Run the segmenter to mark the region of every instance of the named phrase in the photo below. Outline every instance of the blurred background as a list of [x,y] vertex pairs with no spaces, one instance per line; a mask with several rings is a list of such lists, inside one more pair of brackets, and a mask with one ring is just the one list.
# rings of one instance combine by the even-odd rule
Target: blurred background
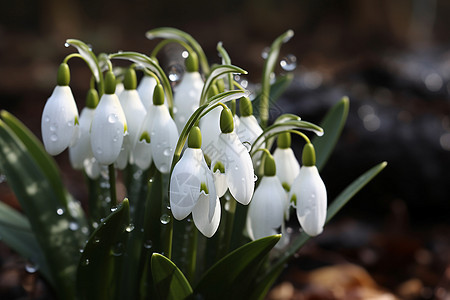
[[[16,115],[39,137],[41,112],[56,83],[56,71],[63,58],[75,49],[63,47],[67,38],[79,39],[91,45],[95,53],[125,50],[149,53],[156,44],[143,36],[147,30],[163,26],[175,27],[190,33],[203,47],[212,64],[220,61],[216,51],[217,42],[222,41],[234,64],[248,71],[247,80],[253,84],[260,81],[263,64],[261,53],[279,35],[288,29],[294,29],[295,37],[282,47],[281,56],[296,57],[295,80],[276,105],[276,112],[289,112],[299,114],[303,120],[319,123],[326,111],[344,95],[350,97],[350,113],[343,135],[322,174],[328,189],[330,201],[354,179],[375,164],[388,160],[389,165],[376,179],[361,191],[330,224],[321,236],[309,242],[291,262],[269,295],[269,299],[450,299],[450,50],[450,2],[443,0],[407,0],[391,1],[345,0],[341,1],[323,0],[245,0],[229,0],[218,2],[202,0],[183,1],[107,0],[90,1],[46,0],[2,1],[0,13],[0,109],[5,109]],[[48,298],[45,287],[33,273],[24,271],[24,262],[0,243],[0,299]],[[89,71],[80,61],[71,60],[72,89],[81,109],[89,82]],[[86,194],[81,174],[71,170],[66,152],[56,158],[63,171],[63,177],[70,191],[82,201]],[[14,199],[5,182],[0,184],[0,200],[14,205]]]

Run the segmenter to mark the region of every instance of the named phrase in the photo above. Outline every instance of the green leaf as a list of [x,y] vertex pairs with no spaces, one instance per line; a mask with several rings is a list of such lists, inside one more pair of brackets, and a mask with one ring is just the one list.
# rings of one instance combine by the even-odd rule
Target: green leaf
[[38,269],[38,270],[53,287],[55,284],[51,273],[47,265],[47,262],[32,231],[29,223],[25,216],[15,210],[4,203],[0,201],[0,236],[3,242],[23,257],[27,259],[35,265]]
[[154,281],[154,285],[159,297],[158,299],[176,300],[180,300],[185,299],[191,296],[193,292],[191,287],[185,276],[183,274],[173,262],[164,256],[158,253],[154,253],[151,258],[151,266],[152,274]]
[[129,204],[128,199],[124,199],[122,203],[109,216],[105,218],[91,236],[86,244],[79,261],[77,275],[77,287],[78,297],[82,299],[94,299],[98,300],[105,299],[114,299],[118,296],[121,285],[120,280],[120,270],[124,251],[126,247],[127,235],[126,229],[129,224]]
[[102,79],[101,71],[98,60],[96,56],[88,45],[81,41],[76,39],[67,39],[66,41],[66,45],[70,45],[74,47],[78,50],[79,53],[88,65],[91,71],[94,76],[97,83],[100,83]]
[[348,115],[349,107],[349,101],[348,97],[343,97],[339,102],[330,109],[322,121],[321,126],[324,130],[325,134],[320,137],[314,137],[312,142],[316,151],[316,165],[319,170],[321,170],[325,164],[332,152],[344,127]]
[[[360,190],[376,176],[380,172],[385,168],[387,164],[385,161],[368,170],[349,185],[345,190],[341,192],[328,208],[326,223],[328,223],[341,208]],[[290,257],[294,255],[310,238],[308,235],[303,232],[295,239],[284,253],[282,257],[277,260],[274,264],[270,266],[264,275],[257,279],[255,286],[261,287],[262,283],[265,284],[269,282],[273,282],[279,275],[284,266]],[[261,299],[262,295],[256,295],[256,292],[253,299]]]
[[61,200],[55,192],[43,168],[34,158],[24,144],[4,121],[0,120],[0,168],[8,178],[8,183],[14,192],[28,218],[37,241],[41,248],[53,277],[58,295],[62,298],[71,300],[74,296],[74,286],[76,267],[79,256],[78,250],[85,240],[85,235],[77,220],[79,211],[71,206],[65,207],[61,205]]
[[198,295],[204,299],[247,299],[246,295],[250,294],[249,285],[260,268],[261,263],[269,252],[279,240],[282,235],[274,235],[251,242],[241,247],[230,253],[210,268],[204,275],[194,290],[196,295]]

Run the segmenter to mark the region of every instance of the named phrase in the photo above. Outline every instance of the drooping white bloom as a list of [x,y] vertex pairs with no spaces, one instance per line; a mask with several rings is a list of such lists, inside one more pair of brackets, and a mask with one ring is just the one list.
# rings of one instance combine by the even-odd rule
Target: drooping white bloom
[[327,195],[326,188],[321,178],[316,166],[307,166],[303,165],[300,169],[300,172],[293,182],[289,196],[290,199],[294,198],[296,201],[296,213],[301,226],[306,233],[311,236],[315,236],[321,233],[326,220],[327,200]]
[[171,210],[174,216],[177,220],[181,220],[185,218],[192,212],[195,225],[205,236],[210,237],[214,234],[218,227],[220,220],[220,203],[215,191],[213,176],[205,161],[201,148],[187,148],[181,158],[174,167],[170,181],[169,191]]
[[148,112],[149,109],[153,103],[153,95],[155,87],[157,84],[156,79],[150,76],[144,76],[139,83],[137,87],[137,91],[144,107]]
[[79,123],[79,138],[76,144],[69,147],[69,157],[71,164],[73,168],[79,170],[84,169],[86,173],[90,178],[94,179],[98,178],[100,173],[100,169],[96,160],[93,155],[91,147],[90,136],[90,131],[91,125],[95,111],[95,109],[85,107],[82,111],[80,116]]
[[138,139],[136,144],[134,148],[133,157],[133,161],[140,169],[145,170],[151,165],[152,161],[152,157],[150,141],[150,133],[152,129],[152,115],[151,111],[147,112],[138,134]]
[[239,126],[236,130],[239,137],[239,138],[243,144],[248,144],[249,146],[253,145],[253,144],[258,136],[260,136],[263,132],[262,128],[261,128],[256,119],[253,115],[250,115],[246,116],[241,116]]
[[100,164],[107,165],[114,163],[118,157],[122,147],[123,143],[124,134],[126,134],[127,128],[126,119],[118,98],[115,94],[104,94],[101,98],[95,112],[92,123],[91,130],[91,145],[94,156]]
[[285,189],[289,191],[295,178],[296,178],[300,170],[300,165],[297,160],[293,151],[291,148],[283,148],[277,147],[274,152],[273,155],[277,168],[277,176]]
[[220,149],[218,148],[217,141],[218,137],[221,133],[220,124],[220,116],[222,111],[222,107],[218,106],[211,110],[206,115],[202,117],[199,123],[199,126],[202,133],[202,137],[203,141],[202,144],[202,148],[203,152],[211,158],[215,156]]
[[42,136],[44,145],[47,152],[52,155],[58,155],[68,147],[76,142],[78,135],[78,112],[72,92],[68,85],[62,86],[57,85],[52,94],[47,101],[43,111],[41,123]]
[[256,189],[249,207],[247,221],[247,230],[249,235],[252,240],[258,239],[279,233],[280,228],[284,220],[285,205],[287,196],[279,180],[276,176],[264,176],[261,180],[258,187]]
[[174,94],[174,118],[179,132],[182,131],[186,123],[194,111],[199,107],[199,103],[202,90],[204,83],[199,72],[186,72],[183,77],[180,83],[175,87]]
[[210,157],[212,162],[211,165],[214,169],[217,163],[221,163],[224,167],[224,172],[227,186],[230,192],[235,199],[242,204],[247,205],[250,201],[252,197],[254,189],[254,170],[251,158],[245,146],[240,141],[234,130],[233,132],[227,133],[221,133],[217,141],[217,149],[218,151],[214,156]]

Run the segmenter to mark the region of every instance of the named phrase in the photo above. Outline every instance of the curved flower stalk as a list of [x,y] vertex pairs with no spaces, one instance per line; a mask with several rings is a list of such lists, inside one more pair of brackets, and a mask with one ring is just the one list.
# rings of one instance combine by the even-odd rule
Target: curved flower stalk
[[52,94],[47,101],[43,111],[41,123],[42,136],[44,145],[47,152],[52,155],[58,155],[68,147],[76,142],[78,137],[78,112],[72,92],[69,86],[70,76],[69,68],[66,63],[62,63],[58,70],[58,76],[57,85],[54,89]]
[[221,169],[221,173],[225,175],[222,180],[226,181],[226,186],[229,190],[232,196],[240,203],[244,205],[249,204],[253,194],[254,188],[254,170],[251,158],[248,151],[240,141],[237,135],[234,131],[233,117],[230,110],[227,108],[223,108],[220,118],[220,127],[222,132],[217,140],[217,152],[211,157],[211,167],[217,172],[218,166],[223,167],[223,173]]
[[147,113],[146,110],[136,89],[136,74],[134,69],[129,68],[125,74],[124,83],[124,89],[120,95],[119,100],[124,112],[127,123],[128,132],[129,134],[124,137],[124,146],[123,146],[117,162],[116,163],[121,170],[126,167],[128,160],[131,164],[133,161],[133,152],[139,136],[139,131]]
[[247,230],[249,237],[253,240],[259,239],[271,235],[277,234],[284,222],[284,214],[286,210],[287,202],[287,196],[276,174],[276,166],[274,158],[268,152],[264,164],[264,176],[256,189],[249,207],[247,218]]
[[195,52],[190,53],[185,62],[186,66],[186,71],[180,83],[175,87],[174,94],[174,119],[179,132],[181,132],[189,118],[199,106],[200,99],[204,83],[200,73],[198,71],[198,61]]
[[96,89],[90,89],[87,96],[86,107],[82,110],[79,121],[79,138],[76,144],[70,147],[69,148],[69,157],[72,167],[79,170],[84,169],[89,178],[94,179],[98,178],[100,174],[100,167],[96,159],[94,158],[91,146],[90,137],[90,130],[96,107],[98,103],[98,95]]
[[122,148],[124,136],[127,132],[127,128],[126,119],[118,98],[114,93],[115,91],[115,78],[112,72],[108,71],[106,74],[105,83],[105,93],[101,98],[97,107],[92,121],[91,132],[91,145],[94,156],[99,163],[105,165],[110,165],[116,161]]
[[188,140],[188,147],[181,158],[174,167],[171,176],[169,189],[170,203],[172,214],[178,220],[182,220],[192,213],[194,223],[201,233],[207,237],[213,236],[219,226],[221,213],[220,202],[215,190],[213,176],[205,161],[201,148],[201,133],[199,128],[194,126],[190,132]]
[[285,132],[278,135],[277,142],[277,147],[273,154],[274,159],[277,166],[277,176],[280,180],[286,192],[289,192],[294,180],[297,176],[300,170],[300,166],[291,147],[291,137],[289,132]]
[[322,231],[326,220],[327,202],[327,195],[326,188],[315,165],[315,154],[313,145],[311,143],[307,143],[303,150],[302,158],[303,164],[298,175],[293,182],[289,197],[292,201],[296,202],[296,213],[301,226],[306,233],[311,236],[318,236]]

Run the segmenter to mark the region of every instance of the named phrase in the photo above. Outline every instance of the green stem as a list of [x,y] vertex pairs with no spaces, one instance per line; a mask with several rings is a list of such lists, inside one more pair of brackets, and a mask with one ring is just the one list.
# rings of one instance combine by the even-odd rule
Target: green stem
[[111,201],[111,205],[112,207],[117,205],[116,187],[115,176],[115,171],[114,164],[110,164],[108,167],[109,175],[110,193]]
[[230,204],[227,210],[225,210],[225,214],[226,216],[225,221],[225,225],[223,235],[221,241],[219,245],[218,255],[218,259],[219,259],[225,256],[229,251],[232,236],[234,221],[234,217],[236,209],[236,200],[232,197],[227,201],[229,202],[224,205]]
[[186,259],[187,258],[189,263],[187,272],[186,276],[190,283],[194,283],[196,271],[197,259],[198,236],[198,231],[196,227],[193,223],[193,220],[190,225],[191,225],[190,231],[191,231],[189,242],[189,247]]

